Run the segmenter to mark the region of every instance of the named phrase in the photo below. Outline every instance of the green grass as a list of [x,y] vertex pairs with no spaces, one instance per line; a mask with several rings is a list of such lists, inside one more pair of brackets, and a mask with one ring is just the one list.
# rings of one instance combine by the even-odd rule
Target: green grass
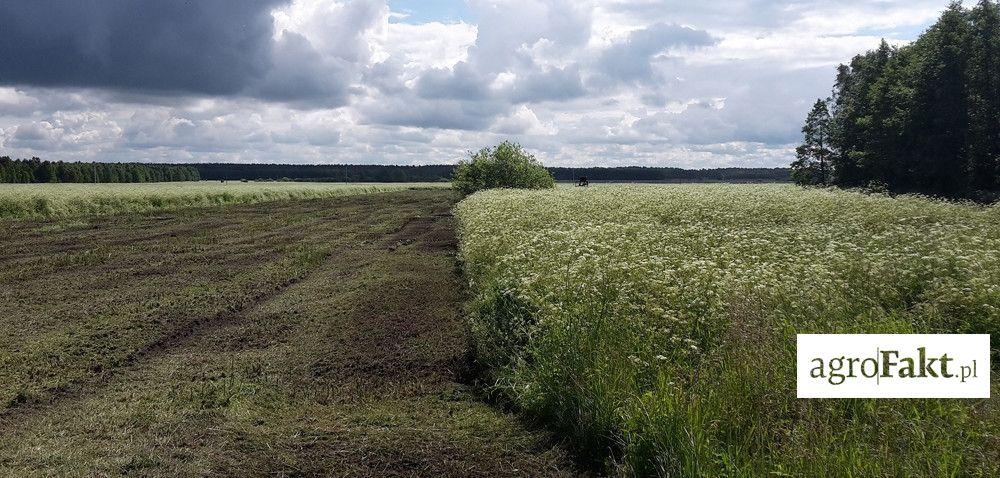
[[653,185],[562,188],[551,191],[490,191],[467,197],[455,210],[460,222],[461,257],[472,288],[471,319],[478,359],[490,369],[494,391],[573,439],[582,456],[602,463],[611,474],[677,476],[996,476],[1000,471],[1000,412],[997,400],[799,400],[795,398],[795,333],[991,333],[995,361],[1000,339],[1000,206],[983,207],[911,197],[892,198],[780,185]]
[[448,188],[447,183],[314,183],[292,182],[225,182],[203,181],[195,182],[113,184],[0,184],[0,220],[31,218],[42,219],[128,213],[139,213],[234,204],[245,204],[281,200],[324,198],[408,189]]

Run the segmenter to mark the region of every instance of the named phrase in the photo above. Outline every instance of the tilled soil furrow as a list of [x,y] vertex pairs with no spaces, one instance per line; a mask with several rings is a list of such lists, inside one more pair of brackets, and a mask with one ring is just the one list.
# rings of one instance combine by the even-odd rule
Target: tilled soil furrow
[[[324,224],[320,227],[308,227],[312,216],[319,215],[328,206],[351,200],[306,201],[295,214],[286,205],[279,208],[269,205],[262,208],[289,212],[287,216],[296,218],[295,224],[274,220],[273,210],[264,215],[252,207],[226,208],[229,230],[253,231],[250,235],[238,237],[239,247],[217,240],[211,247],[222,260],[211,260],[211,254],[205,254],[203,266],[190,271],[190,278],[165,275],[166,283],[144,280],[145,254],[164,246],[158,242],[145,249],[138,245],[129,255],[115,258],[115,263],[98,265],[91,280],[37,281],[19,280],[9,289],[29,300],[33,297],[66,297],[65,293],[53,293],[63,286],[94,291],[80,299],[98,315],[80,317],[85,321],[13,330],[7,334],[12,340],[0,340],[6,344],[10,366],[5,367],[8,376],[0,390],[1,415],[7,409],[27,409],[69,393],[92,388],[120,369],[134,363],[149,351],[169,348],[200,328],[227,318],[276,294],[303,275],[298,264],[280,265],[288,254],[276,252],[287,248],[294,255],[298,247],[318,247],[325,254],[333,252],[334,245],[368,231],[353,213],[345,217],[345,221]],[[170,290],[188,287],[185,282],[200,287],[213,287],[209,281],[232,282],[230,276],[246,283],[232,290],[243,295],[230,298],[206,296],[207,301],[168,305],[164,312],[143,312],[143,302],[171,301],[173,296],[191,302]],[[115,218],[111,222],[123,222],[128,226],[119,228],[119,236],[128,236],[150,223],[164,224],[160,218],[139,217],[126,220]],[[133,284],[121,298],[101,293],[102,281],[106,285]],[[240,257],[241,250],[258,259],[232,265],[230,259]],[[53,324],[59,323],[60,317],[43,313],[36,317]],[[281,230],[284,236],[278,247],[268,229]],[[110,356],[93,346],[103,342],[112,347]],[[11,315],[17,320],[16,304],[25,299],[7,296],[7,300],[14,299]],[[133,331],[117,342],[106,341],[121,334],[120,330]],[[72,344],[74,351],[64,359],[65,347]],[[378,217],[379,211],[369,210],[365,217]],[[160,237],[178,241],[174,235],[162,233]],[[123,243],[106,230],[113,243]],[[14,364],[23,364],[30,368],[15,370]],[[185,295],[197,301],[198,293]],[[38,252],[43,261],[49,252]],[[228,301],[230,305],[213,312],[217,308]],[[366,201],[368,210],[377,205]],[[116,323],[127,328],[116,331]],[[267,247],[254,249],[256,243]],[[5,301],[0,310],[12,303]],[[264,265],[275,269],[272,273]]]
[[[283,277],[264,281],[223,312],[190,316],[135,350],[129,360],[72,393],[19,408],[0,419],[0,474],[23,476],[456,476],[566,476],[576,474],[569,458],[546,434],[526,428],[519,419],[482,403],[462,378],[468,368],[468,334],[461,313],[463,294],[456,266],[454,222],[449,213],[455,199],[448,191],[421,191],[285,205],[279,208],[283,223],[270,229],[258,222],[269,215],[253,212],[226,214],[224,230],[239,230],[230,222],[246,221],[255,240],[289,244],[283,260],[305,265],[274,276],[255,275],[251,264],[237,266],[247,278]],[[211,244],[228,243],[233,250],[244,250],[251,242],[227,234]],[[211,266],[184,270],[197,276],[226,280]]]

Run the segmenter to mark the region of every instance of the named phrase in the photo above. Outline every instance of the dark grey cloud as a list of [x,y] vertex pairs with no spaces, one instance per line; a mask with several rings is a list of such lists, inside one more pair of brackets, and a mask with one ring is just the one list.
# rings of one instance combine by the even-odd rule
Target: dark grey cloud
[[452,69],[428,69],[418,79],[415,86],[415,91],[419,97],[426,99],[446,99],[466,101],[487,101],[495,99],[502,99],[515,104],[530,102],[567,100],[583,96],[585,92],[578,64],[563,68],[541,68],[530,65],[517,74],[513,83],[495,92],[490,88],[496,76],[490,73],[480,73],[468,62],[458,62]]
[[305,102],[304,107],[335,107],[347,104],[348,96],[348,89],[352,73],[352,65],[336,57],[325,57],[318,52],[305,37],[299,34],[285,31],[274,46],[271,67],[260,81],[250,86],[248,92],[254,96],[268,100],[290,103]]
[[[385,105],[376,105],[362,110],[371,122],[393,125],[467,130],[474,131],[487,129],[498,117],[510,111],[512,105],[548,101],[563,101],[583,96],[585,92],[578,65],[562,68],[542,68],[532,65],[517,74],[513,83],[499,89],[492,88],[496,74],[479,72],[471,62],[463,61],[456,64],[450,69],[431,68],[423,72],[418,78],[412,91],[396,91],[397,97]],[[412,94],[415,98],[405,99]]]
[[31,123],[29,124],[17,127],[13,137],[14,140],[29,142],[38,142],[47,140],[49,136],[46,129],[43,125],[36,123]]
[[397,97],[363,105],[359,108],[368,123],[385,125],[478,131],[487,129],[497,117],[510,109],[506,102],[496,101],[466,101],[447,99],[426,100],[418,97]]
[[159,0],[155,1],[121,0],[4,0],[0,5],[0,17],[3,23],[3,39],[0,43],[0,84],[12,85],[98,87],[155,92],[184,92],[206,94],[236,94],[268,71],[273,28],[270,11],[288,0]]
[[578,64],[563,68],[553,68],[530,71],[522,77],[513,85],[513,89],[510,93],[510,99],[516,103],[569,100],[583,96],[585,92]]
[[376,63],[370,66],[363,71],[362,82],[367,85],[386,95],[394,95],[407,91],[407,88],[402,78],[404,65],[398,59],[389,59],[389,60]]
[[646,28],[632,32],[624,41],[614,44],[602,53],[597,62],[602,78],[605,82],[648,82],[654,80],[656,76],[651,62],[654,56],[663,53],[672,48],[685,47],[694,48],[714,45],[719,41],[706,31],[675,24],[657,23]]
[[479,73],[468,63],[463,61],[456,64],[451,70],[445,69],[429,69],[417,80],[416,91],[421,98],[434,99],[483,100],[490,95],[489,86],[491,79]]

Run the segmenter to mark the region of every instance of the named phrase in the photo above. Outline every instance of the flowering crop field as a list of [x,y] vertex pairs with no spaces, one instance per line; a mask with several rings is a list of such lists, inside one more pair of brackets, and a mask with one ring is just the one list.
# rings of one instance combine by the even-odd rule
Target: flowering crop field
[[[678,476],[993,476],[1000,474],[1000,418],[996,366],[1000,333],[1000,206],[985,207],[913,197],[890,198],[843,191],[808,190],[786,185],[624,185],[532,191],[498,190],[477,193],[457,205],[461,257],[473,291],[471,318],[478,359],[489,369],[494,391],[568,436],[584,456],[598,456],[611,474]],[[795,337],[797,333],[993,333],[993,400],[887,400],[859,399],[799,400],[795,398]]]
[[279,200],[311,199],[403,190],[447,187],[446,183],[316,183],[294,182],[203,182],[78,184],[72,183],[46,184],[0,184],[0,219],[53,218],[125,213],[138,213],[196,207],[255,203]]

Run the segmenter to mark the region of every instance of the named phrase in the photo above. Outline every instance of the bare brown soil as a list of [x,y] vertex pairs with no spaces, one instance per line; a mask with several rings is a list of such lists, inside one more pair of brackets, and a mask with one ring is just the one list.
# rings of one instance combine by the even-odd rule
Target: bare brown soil
[[455,199],[448,191],[410,191],[344,198],[182,211],[154,216],[109,217],[79,221],[9,223],[0,235],[0,476],[565,476],[575,474],[566,455],[551,437],[480,401],[463,379],[468,373],[468,334],[461,316],[462,288],[455,260],[454,224],[449,212]]

